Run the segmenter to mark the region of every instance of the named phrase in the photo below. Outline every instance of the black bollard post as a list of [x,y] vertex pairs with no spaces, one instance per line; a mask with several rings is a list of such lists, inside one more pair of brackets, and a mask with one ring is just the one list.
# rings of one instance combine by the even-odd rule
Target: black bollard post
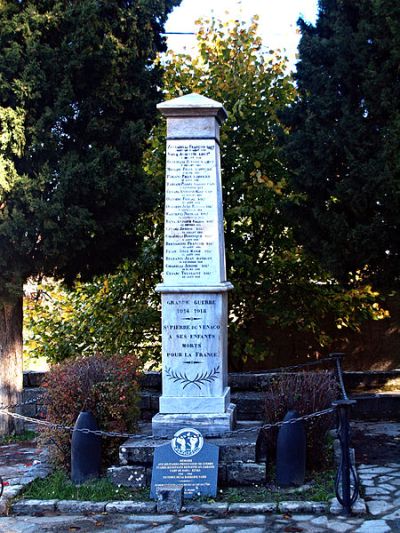
[[94,416],[89,411],[82,411],[77,418],[72,436],[71,449],[71,478],[74,483],[79,485],[91,479],[98,478],[100,474],[101,458],[101,438],[99,435],[74,430],[79,429],[99,430]]
[[[304,484],[305,474],[306,452],[306,437],[303,421],[299,421],[281,426],[278,434],[277,447],[276,477],[278,485],[282,487],[297,486]],[[298,413],[293,410],[289,410],[284,419],[284,422],[299,418]]]
[[[358,482],[356,474],[350,458],[350,438],[349,415],[349,408],[356,403],[356,400],[336,400],[331,404],[337,409],[338,423],[337,432],[341,447],[341,462],[337,473],[335,487],[336,496],[339,502],[343,507],[345,514],[350,515],[352,510],[352,506],[355,502],[358,496]],[[353,477],[354,487],[352,490],[351,479]],[[341,492],[338,488],[341,483]]]

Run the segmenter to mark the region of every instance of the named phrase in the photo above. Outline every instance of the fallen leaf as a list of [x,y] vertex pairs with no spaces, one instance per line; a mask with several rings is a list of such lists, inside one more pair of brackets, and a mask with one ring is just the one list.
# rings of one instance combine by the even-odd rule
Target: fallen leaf
[[192,518],[191,516],[192,520],[197,521],[201,521],[205,518],[201,516],[192,516]]

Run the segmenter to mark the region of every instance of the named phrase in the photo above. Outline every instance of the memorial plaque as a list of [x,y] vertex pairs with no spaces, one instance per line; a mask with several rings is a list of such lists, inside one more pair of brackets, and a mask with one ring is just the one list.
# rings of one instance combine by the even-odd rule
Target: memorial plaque
[[183,428],[176,432],[170,443],[157,447],[154,453],[151,487],[151,497],[155,499],[157,490],[165,486],[173,484],[184,486],[184,498],[192,498],[198,496],[216,496],[217,486],[219,447],[205,442],[200,432],[192,428]]
[[164,258],[164,282],[172,285],[214,284],[225,280],[225,273],[223,236],[219,223],[222,213],[219,209],[221,202],[216,164],[218,145],[214,140],[169,140],[167,146],[166,190]]
[[163,295],[162,299],[163,311],[162,322],[163,344],[163,395],[160,400],[160,412],[181,413],[199,412],[204,413],[217,413],[224,412],[229,404],[229,396],[226,380],[226,331],[227,299],[226,294],[193,293]]

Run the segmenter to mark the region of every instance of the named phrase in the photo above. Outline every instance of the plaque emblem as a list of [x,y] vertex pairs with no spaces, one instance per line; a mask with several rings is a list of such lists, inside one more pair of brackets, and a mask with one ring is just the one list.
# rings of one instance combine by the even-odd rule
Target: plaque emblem
[[193,428],[183,428],[175,433],[174,437],[171,441],[171,446],[174,452],[178,455],[182,457],[191,457],[197,454],[202,448],[204,443],[204,439],[201,433],[197,430]]

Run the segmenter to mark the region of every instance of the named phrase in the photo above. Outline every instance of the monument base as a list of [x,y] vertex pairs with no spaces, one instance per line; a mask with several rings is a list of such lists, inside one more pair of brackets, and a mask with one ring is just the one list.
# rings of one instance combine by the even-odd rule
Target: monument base
[[[211,438],[207,441],[219,446],[219,461],[218,486],[252,486],[256,484],[263,485],[266,479],[266,458],[263,444],[260,440],[260,432],[259,427],[263,424],[259,421],[238,421],[237,429],[246,429],[246,432]],[[138,432],[149,437],[132,438],[123,443],[119,448],[120,465],[109,469],[109,476],[118,484],[132,488],[139,488],[150,485],[152,474],[152,467],[155,448],[172,441],[151,437],[152,432],[151,425],[147,423],[140,423]],[[250,427],[255,429],[249,431]]]
[[163,414],[159,413],[154,416],[152,420],[152,432],[154,436],[161,437],[172,438],[175,433],[180,429],[187,427],[195,428],[201,432],[204,437],[215,437],[222,436],[235,428],[236,424],[236,405],[230,403],[225,413],[210,414]]
[[188,396],[182,397],[166,396],[162,395],[159,400],[159,410],[160,414],[183,414],[192,416],[192,413],[211,414],[213,417],[216,414],[224,414],[229,410],[230,402],[230,388],[226,387],[223,395],[218,397],[219,396],[206,397],[202,396]]

